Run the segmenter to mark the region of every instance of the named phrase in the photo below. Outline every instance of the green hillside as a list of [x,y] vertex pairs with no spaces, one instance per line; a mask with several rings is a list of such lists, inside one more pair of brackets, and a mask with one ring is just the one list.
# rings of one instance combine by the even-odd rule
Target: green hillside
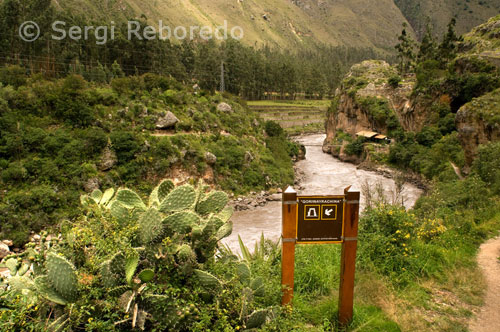
[[317,43],[363,47],[391,48],[397,40],[397,32],[405,19],[392,0],[365,1],[359,0],[316,1],[252,0],[241,0],[226,1],[222,0],[206,1],[199,0],[183,1],[170,0],[148,1],[127,0],[122,1],[60,0],[54,2],[57,8],[70,10],[72,14],[109,19],[119,17],[123,18],[138,17],[144,14],[150,24],[156,25],[159,19],[170,26],[210,25],[215,27],[227,20],[230,27],[237,25],[242,27],[245,33],[244,42],[249,45],[263,46],[264,44],[290,48],[298,48]]
[[454,17],[457,19],[457,33],[462,34],[468,32],[474,27],[484,22],[484,21],[500,12],[500,2],[496,0],[421,0],[417,1],[413,0],[395,0],[396,4],[411,24],[418,35],[421,36],[425,31],[427,17],[429,17],[436,34],[440,36],[446,31],[446,27],[449,21]]

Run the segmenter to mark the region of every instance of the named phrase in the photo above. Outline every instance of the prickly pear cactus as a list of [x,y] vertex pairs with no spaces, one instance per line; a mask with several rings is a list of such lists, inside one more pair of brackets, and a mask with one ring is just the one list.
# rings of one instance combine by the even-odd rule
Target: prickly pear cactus
[[167,227],[176,233],[181,234],[186,234],[191,232],[192,228],[198,224],[200,220],[199,216],[189,211],[184,211],[182,212],[178,212],[171,215],[166,218],[163,222]]
[[208,290],[215,290],[222,286],[222,282],[217,278],[211,274],[205,271],[201,270],[195,270],[195,273],[199,280],[201,285]]
[[224,192],[216,191],[209,194],[202,200],[197,204],[196,211],[201,215],[207,215],[211,213],[217,213],[221,211],[225,207],[228,202],[228,195]]
[[76,301],[78,292],[78,282],[74,266],[65,258],[54,253],[49,253],[46,260],[47,278],[48,283],[52,286],[53,290],[68,302],[72,302]]
[[91,193],[90,198],[94,200],[95,203],[99,204],[103,196],[102,190],[96,189]]
[[150,208],[139,218],[139,238],[142,244],[146,244],[151,243],[155,241],[160,238],[164,231],[164,226],[162,222],[162,217],[159,211],[155,208]]
[[257,328],[263,325],[266,321],[269,313],[269,309],[261,309],[263,310],[258,310],[253,312],[252,314],[248,316],[246,324],[246,328],[248,329]]
[[171,180],[167,179],[166,180],[162,180],[158,186],[157,187],[157,195],[159,202],[162,202],[167,196],[174,188],[175,186],[173,182]]
[[224,222],[224,223],[229,221],[234,212],[234,209],[231,207],[226,207],[221,211],[216,215],[216,216]]
[[196,200],[196,192],[193,186],[189,185],[184,185],[179,187],[178,187],[171,191],[160,204],[159,209],[162,212],[167,213],[185,210],[192,208]]
[[117,193],[115,199],[128,209],[135,209],[146,210],[146,206],[138,194],[133,191],[129,189],[120,189]]
[[125,256],[121,253],[117,253],[110,259],[104,262],[101,267],[101,276],[103,284],[106,288],[111,288],[120,285],[125,276],[123,267],[125,263]]

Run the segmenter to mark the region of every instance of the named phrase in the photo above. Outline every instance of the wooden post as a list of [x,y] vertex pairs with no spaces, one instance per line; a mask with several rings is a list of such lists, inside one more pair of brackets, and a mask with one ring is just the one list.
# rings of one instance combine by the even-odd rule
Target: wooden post
[[353,317],[353,301],[354,291],[355,269],[358,230],[359,208],[360,192],[352,190],[350,186],[343,191],[346,197],[346,202],[344,214],[344,242],[342,243],[341,258],[340,288],[339,291],[339,321],[340,325],[345,326],[349,324]]
[[288,187],[283,193],[282,198],[282,270],[282,305],[290,305],[293,297],[294,279],[295,247],[296,241],[297,195],[296,191],[292,187]]

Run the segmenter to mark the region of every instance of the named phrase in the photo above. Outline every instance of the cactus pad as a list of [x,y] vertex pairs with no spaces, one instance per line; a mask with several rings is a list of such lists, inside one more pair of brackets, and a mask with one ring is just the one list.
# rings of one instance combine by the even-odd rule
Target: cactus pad
[[160,183],[157,187],[157,193],[158,201],[161,202],[163,201],[172,190],[175,187],[173,182],[171,180],[167,179],[160,182]]
[[18,263],[16,258],[10,258],[5,261],[5,264],[7,268],[8,268],[11,274],[11,275],[15,275],[17,273],[17,269]]
[[196,269],[195,273],[203,287],[210,290],[214,290],[218,288],[222,285],[221,281],[211,274],[205,271],[200,270]]
[[121,223],[125,222],[129,216],[129,212],[127,208],[120,202],[115,200],[110,205],[110,211],[112,216],[114,217]]
[[99,204],[103,196],[102,190],[96,189],[90,194],[90,198],[96,203]]
[[265,295],[265,291],[263,279],[260,277],[256,277],[258,278],[253,279],[250,284],[250,288],[252,289],[254,295],[260,297],[264,296]]
[[216,234],[216,237],[219,242],[222,239],[231,235],[233,229],[233,225],[232,222],[226,222],[223,226],[219,228]]
[[151,281],[154,277],[155,274],[153,270],[149,269],[144,269],[138,274],[138,278],[144,283]]
[[190,232],[193,227],[199,223],[199,216],[194,213],[187,211],[183,212],[179,212],[171,215],[164,219],[163,223],[170,229],[175,232],[179,234],[186,234]]
[[205,198],[198,203],[196,210],[199,214],[203,215],[207,215],[210,213],[217,213],[221,211],[225,207],[228,202],[228,195],[224,192],[220,191],[216,191],[211,193]]
[[241,262],[237,265],[236,270],[236,272],[240,280],[243,284],[248,285],[250,282],[251,276],[251,272],[249,267],[246,263],[242,262]]
[[123,267],[125,263],[125,259],[122,253],[117,253],[109,260],[104,262],[101,267],[101,276],[103,283],[106,288],[110,288],[118,285],[123,280],[124,272]]
[[49,253],[47,256],[46,264],[48,280],[56,292],[69,302],[73,302],[77,300],[78,281],[74,266],[65,258],[54,253]]
[[253,328],[257,328],[261,326],[266,322],[268,314],[268,310],[266,309],[262,309],[264,310],[258,310],[253,312],[248,318],[246,324],[246,328],[249,329]]
[[176,254],[179,263],[197,262],[196,261],[196,255],[190,246],[186,244],[183,244],[178,250]]
[[191,208],[194,204],[196,199],[196,193],[194,188],[190,185],[184,185],[179,187],[178,187],[171,191],[160,204],[159,210],[166,213],[184,210]]
[[109,188],[104,192],[100,201],[99,204],[104,205],[106,205],[112,198],[115,192],[113,188]]
[[47,276],[40,276],[36,278],[35,277],[34,283],[37,290],[40,295],[48,300],[58,304],[64,305],[68,304],[68,300],[67,300],[59,294],[51,287]]
[[158,207],[159,203],[158,194],[158,186],[154,188],[150,194],[148,204],[149,207]]
[[127,208],[130,209],[136,208],[137,209],[144,210],[147,208],[146,207],[139,195],[133,191],[129,189],[121,189],[117,191],[116,200],[118,201]]
[[216,215],[216,216],[224,222],[228,222],[233,214],[234,210],[232,207],[228,206],[229,207],[226,207]]
[[139,262],[139,253],[135,252],[133,253],[127,257],[125,264],[125,272],[126,282],[130,285],[131,283]]
[[162,218],[160,214],[156,208],[150,208],[139,218],[139,238],[142,244],[152,243],[160,238],[164,230],[164,226],[162,222]]

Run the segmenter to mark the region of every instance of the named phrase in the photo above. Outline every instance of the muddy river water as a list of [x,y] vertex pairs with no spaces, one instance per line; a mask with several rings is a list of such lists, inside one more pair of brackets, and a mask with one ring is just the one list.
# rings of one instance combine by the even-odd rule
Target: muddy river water
[[[373,187],[378,184],[382,186],[386,195],[390,197],[395,191],[395,184],[393,180],[373,172],[357,169],[355,165],[342,162],[328,154],[323,153],[321,146],[325,138],[325,134],[315,134],[298,137],[297,141],[306,146],[306,160],[299,161],[296,166],[299,172],[303,174],[301,182],[295,188],[299,195],[343,194],[344,188],[351,186],[361,191],[360,209],[364,209],[365,201],[362,189],[363,184],[369,183]],[[233,231],[232,235],[223,240],[234,252],[239,252],[238,235],[240,235],[244,243],[253,249],[255,242],[259,240],[262,232],[266,238],[277,240],[281,234],[281,202],[272,201],[263,206],[255,207],[248,210],[235,212],[232,218],[233,224]],[[422,191],[413,185],[405,184],[402,194],[404,204],[407,208],[412,207]]]

